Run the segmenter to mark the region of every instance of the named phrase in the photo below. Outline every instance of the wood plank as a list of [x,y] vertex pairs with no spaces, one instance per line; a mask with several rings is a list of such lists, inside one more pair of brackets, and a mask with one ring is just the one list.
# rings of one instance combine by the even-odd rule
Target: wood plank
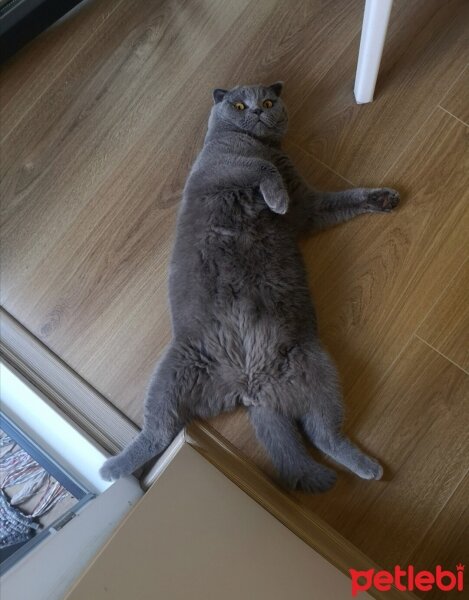
[[109,17],[119,6],[122,0],[102,0],[98,2],[83,2],[29,43],[3,65],[1,71],[0,113],[2,117],[1,139],[5,138],[58,76],[59,78],[63,69],[100,29]]
[[416,2],[397,0],[394,4],[374,102],[364,105],[356,105],[353,96],[353,85],[359,36],[341,53],[327,75],[306,96],[303,104],[292,117],[293,138],[312,154],[357,185],[392,184],[392,178],[386,175],[389,170],[461,72],[467,61],[467,23],[469,19],[469,4],[463,0],[420,0]]
[[[388,567],[408,562],[416,547],[431,528],[467,471],[467,457],[469,450],[469,416],[467,410],[467,399],[469,395],[469,379],[465,373],[417,339],[414,338],[373,393],[373,402],[353,425],[354,437],[383,461],[386,471],[384,481],[370,487],[361,498],[352,491],[338,499],[332,516],[329,506],[318,507],[318,513],[324,517],[327,513],[345,536],[379,563]],[[432,556],[427,556],[431,566],[441,558],[441,548]],[[353,482],[353,487],[363,487],[360,482]]]
[[450,89],[440,105],[457,118],[469,125],[469,104],[468,100],[469,96],[469,66],[467,66],[461,75]]
[[[371,400],[370,390],[390,366],[466,259],[460,248],[465,246],[469,224],[467,204],[469,196],[467,161],[467,127],[440,110],[435,113],[393,169],[390,180],[403,195],[402,204],[393,215],[370,215],[310,241],[305,248],[306,261],[312,272],[311,288],[318,307],[320,328],[324,340],[338,364],[351,412],[357,412]],[[448,204],[447,197],[455,200]]]
[[[409,564],[414,564],[417,569],[423,569],[433,568],[437,563],[450,570],[454,571],[457,564],[466,562],[469,533],[469,504],[466,500],[469,496],[469,475],[466,475],[444,507],[422,540],[418,545],[409,560]],[[441,600],[441,593],[437,589],[425,594],[425,598],[432,600]],[[467,574],[464,583],[467,585]]]
[[448,288],[438,300],[428,316],[417,330],[417,335],[433,347],[467,372],[469,372],[469,306],[468,302],[469,292],[469,261],[467,261],[456,275]]

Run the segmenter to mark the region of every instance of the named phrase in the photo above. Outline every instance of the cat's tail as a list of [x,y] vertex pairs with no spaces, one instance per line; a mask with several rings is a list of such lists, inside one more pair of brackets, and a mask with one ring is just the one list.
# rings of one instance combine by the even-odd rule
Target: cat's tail
[[103,479],[110,481],[132,474],[136,470],[152,458],[161,453],[164,449],[161,444],[157,444],[144,428],[127,447],[117,455],[106,460],[100,470],[100,474]]

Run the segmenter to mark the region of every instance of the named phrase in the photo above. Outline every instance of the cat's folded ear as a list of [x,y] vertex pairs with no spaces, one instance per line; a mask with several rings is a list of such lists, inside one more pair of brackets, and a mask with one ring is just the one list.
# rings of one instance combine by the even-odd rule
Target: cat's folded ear
[[213,99],[215,104],[216,104],[222,101],[228,90],[217,88],[213,90]]
[[268,86],[268,89],[272,90],[277,96],[280,96],[281,93],[283,88],[284,82],[282,81],[278,81],[272,84],[273,85]]

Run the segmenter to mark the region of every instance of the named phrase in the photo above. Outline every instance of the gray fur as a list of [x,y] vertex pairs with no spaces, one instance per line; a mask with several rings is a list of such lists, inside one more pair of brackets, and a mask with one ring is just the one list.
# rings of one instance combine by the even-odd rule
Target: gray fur
[[[318,339],[315,314],[308,291],[303,263],[297,245],[297,235],[330,227],[367,212],[389,212],[400,201],[396,191],[388,189],[354,189],[336,193],[315,192],[302,180],[280,146],[287,127],[287,114],[280,96],[281,82],[270,86],[242,86],[229,91],[216,89],[204,146],[193,166],[185,186],[170,269],[169,286],[174,339],[159,364],[146,396],[143,430],[123,453],[106,461],[100,472],[109,481],[131,473],[164,450],[182,427],[195,417],[208,418],[241,405],[246,406],[258,438],[266,449],[278,473],[280,482],[290,489],[325,491],[335,483],[335,471],[314,461],[303,444],[298,428],[323,452],[364,479],[380,479],[383,470],[377,461],[363,453],[342,434],[343,406],[337,370]],[[238,111],[233,105],[241,101],[247,108]],[[274,103],[270,109],[262,106],[266,99]]]

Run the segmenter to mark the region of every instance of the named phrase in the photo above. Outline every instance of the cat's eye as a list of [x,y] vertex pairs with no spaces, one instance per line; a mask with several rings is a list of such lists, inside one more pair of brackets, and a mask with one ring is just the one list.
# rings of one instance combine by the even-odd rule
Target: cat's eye
[[271,100],[267,99],[263,101],[263,107],[268,109],[273,107],[273,102]]
[[245,110],[246,106],[241,102],[237,101],[239,102],[235,102],[233,105],[237,110],[241,111]]

